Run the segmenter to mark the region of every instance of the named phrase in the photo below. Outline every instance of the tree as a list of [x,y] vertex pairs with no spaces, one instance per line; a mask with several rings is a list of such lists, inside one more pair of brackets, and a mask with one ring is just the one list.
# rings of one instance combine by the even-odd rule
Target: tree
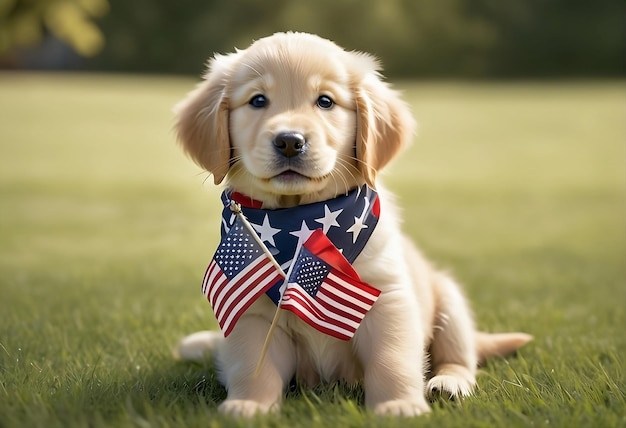
[[94,20],[105,15],[109,10],[108,0],[0,0],[0,57],[16,48],[29,47],[39,44],[47,35],[51,35],[61,40],[70,46],[80,55],[90,57],[98,54],[104,45],[104,37],[99,28],[95,25]]

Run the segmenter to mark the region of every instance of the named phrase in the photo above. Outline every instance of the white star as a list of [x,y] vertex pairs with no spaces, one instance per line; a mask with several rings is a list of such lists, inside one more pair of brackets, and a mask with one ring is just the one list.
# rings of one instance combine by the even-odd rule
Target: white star
[[363,223],[363,219],[362,218],[354,217],[355,221],[354,225],[350,227],[347,231],[353,233],[353,243],[355,243],[362,229],[368,228],[368,226],[367,225]]
[[223,216],[222,219],[222,224],[224,228],[226,234],[230,232],[230,231],[234,226],[237,231],[237,228],[235,224],[236,217],[235,213],[230,216],[230,218],[228,222]]
[[230,230],[230,228],[224,219],[222,217],[222,223],[226,234],[228,234]]
[[323,225],[323,233],[326,234],[330,228],[334,226],[338,227],[340,226],[337,221],[337,217],[342,213],[343,209],[336,210],[338,211],[331,212],[326,204],[324,207],[325,212],[324,217],[315,219],[315,221]]
[[274,228],[270,226],[268,215],[266,214],[262,225],[253,224],[251,223],[254,228],[260,235],[260,239],[267,242],[271,245],[275,247],[276,245],[274,240],[274,236],[279,233],[281,229]]
[[290,234],[297,237],[299,241],[298,243],[300,244],[304,244],[314,231],[309,229],[305,221],[303,219],[300,230],[296,231],[290,232]]

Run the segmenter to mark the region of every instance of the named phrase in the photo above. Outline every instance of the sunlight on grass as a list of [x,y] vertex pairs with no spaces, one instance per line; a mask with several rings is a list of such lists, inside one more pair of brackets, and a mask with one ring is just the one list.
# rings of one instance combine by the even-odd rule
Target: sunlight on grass
[[[169,351],[182,334],[216,326],[211,311],[199,292],[201,276],[217,244],[220,209],[219,192],[205,174],[181,153],[173,140],[171,107],[195,84],[191,79],[86,75],[34,75],[0,74],[0,308],[0,426],[248,426],[216,415],[216,406],[225,396],[210,365],[175,363]],[[420,131],[413,145],[386,175],[386,185],[396,192],[406,217],[404,228],[436,263],[452,272],[465,284],[481,329],[527,331],[537,340],[509,360],[494,360],[481,370],[477,395],[461,402],[435,402],[432,415],[419,421],[423,426],[625,426],[626,285],[625,174],[626,109],[622,82],[512,83],[402,82],[401,86],[419,121]],[[363,409],[361,388],[331,384],[314,390],[290,390],[282,415],[259,418],[254,426],[414,426],[415,422],[376,418]]]

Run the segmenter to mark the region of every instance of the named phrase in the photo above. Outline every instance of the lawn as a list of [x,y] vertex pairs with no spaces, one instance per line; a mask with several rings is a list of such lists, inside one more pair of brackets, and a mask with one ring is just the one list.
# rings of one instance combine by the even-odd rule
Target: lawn
[[[225,426],[400,427],[418,426],[417,421],[375,417],[362,408],[362,389],[330,384],[314,390],[292,388],[280,415],[257,418],[252,425],[219,416],[215,407],[226,396],[209,363],[201,365],[173,361],[171,349],[182,335],[217,325],[200,292],[201,275],[217,244],[220,207],[217,188],[175,147],[170,107],[193,86],[193,79],[150,77],[0,74],[0,427],[140,427]],[[512,358],[491,360],[481,371],[477,395],[459,402],[436,401],[431,414],[418,420],[423,427],[611,427],[626,426],[626,178],[625,169],[626,111],[624,81],[607,82],[497,83],[399,82],[421,125],[415,143],[385,176],[386,184],[397,193],[406,217],[404,228],[433,260],[463,281],[481,329],[496,331],[521,330],[534,334],[535,340]]]

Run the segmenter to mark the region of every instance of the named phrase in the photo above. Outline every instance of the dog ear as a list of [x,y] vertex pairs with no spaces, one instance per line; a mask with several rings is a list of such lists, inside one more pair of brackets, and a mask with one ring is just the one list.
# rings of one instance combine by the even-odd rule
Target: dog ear
[[203,81],[178,104],[173,108],[176,115],[176,130],[178,139],[184,150],[195,162],[213,175],[215,184],[221,183],[225,177],[230,167],[231,151],[229,132],[229,106],[225,91],[227,79],[229,72],[239,53],[226,55],[217,55],[210,61],[208,70]]
[[415,123],[408,106],[400,97],[398,92],[390,88],[388,84],[382,81],[379,74],[376,70],[376,61],[370,58],[370,62],[374,64],[371,72],[365,75],[355,86],[357,119],[356,154],[358,161],[358,167],[368,185],[374,188],[377,173],[406,146],[411,142],[415,128]]

